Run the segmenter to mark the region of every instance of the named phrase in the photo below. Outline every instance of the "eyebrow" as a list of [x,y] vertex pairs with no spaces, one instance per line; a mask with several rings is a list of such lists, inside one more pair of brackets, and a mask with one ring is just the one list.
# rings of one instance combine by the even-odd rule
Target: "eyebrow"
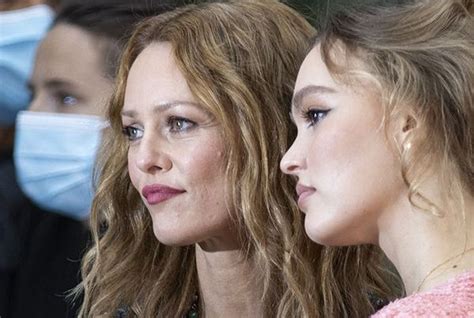
[[[187,105],[200,108],[201,107],[198,103],[187,101],[171,101],[173,102],[169,102],[159,103],[153,106],[153,112],[156,113],[164,112],[174,107],[181,105]],[[133,118],[137,116],[137,112],[134,110],[122,110],[121,115],[126,117],[130,117]]]
[[337,93],[335,92],[337,91],[332,88],[324,86],[313,85],[309,85],[304,87],[295,93],[292,100],[292,108],[297,109],[301,108],[303,99],[308,95],[313,94],[328,94]]
[[[55,78],[51,79],[49,79],[45,82],[44,86],[49,89],[71,89],[75,86],[73,84],[67,81],[61,79]],[[31,80],[27,84],[27,88],[32,92],[34,92],[35,88],[35,86]]]

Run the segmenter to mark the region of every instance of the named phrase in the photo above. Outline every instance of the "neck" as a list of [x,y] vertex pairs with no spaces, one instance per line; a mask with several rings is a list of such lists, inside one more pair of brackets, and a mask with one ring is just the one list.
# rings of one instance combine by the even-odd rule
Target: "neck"
[[412,207],[408,200],[397,207],[397,211],[392,211],[386,214],[391,216],[381,220],[379,226],[379,245],[396,267],[403,281],[408,295],[416,292],[429,290],[449,280],[466,271],[474,270],[474,235],[470,229],[474,228],[474,219],[472,213],[474,209],[474,199],[470,197],[464,204],[465,218],[460,217],[459,211],[447,211],[443,217],[434,216],[429,212]]
[[262,305],[260,300],[261,290],[261,285],[255,277],[255,266],[249,261],[245,260],[241,249],[209,252],[203,249],[200,245],[196,245],[196,261],[199,280],[200,292],[200,300],[203,305],[203,313],[206,318],[221,317],[256,317],[263,316]]

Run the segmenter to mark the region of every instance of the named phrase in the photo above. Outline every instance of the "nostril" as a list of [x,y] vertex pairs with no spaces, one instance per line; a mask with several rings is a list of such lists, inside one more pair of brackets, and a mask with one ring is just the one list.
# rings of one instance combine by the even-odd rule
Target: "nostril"
[[289,172],[294,172],[292,171],[296,170],[296,165],[292,164],[290,164],[286,166],[286,171]]
[[292,168],[292,166],[289,161],[285,160],[282,160],[280,166],[280,168],[282,172],[287,174],[291,172]]
[[282,161],[281,160],[280,168],[284,174],[294,174],[299,170],[300,166],[301,166],[299,162],[289,158],[288,159],[284,157]]

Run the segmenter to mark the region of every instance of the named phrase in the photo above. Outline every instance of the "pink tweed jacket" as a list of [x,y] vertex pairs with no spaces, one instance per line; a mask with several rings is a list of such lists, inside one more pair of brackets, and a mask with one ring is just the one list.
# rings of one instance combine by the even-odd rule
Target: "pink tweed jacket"
[[458,318],[465,317],[474,317],[474,271],[470,271],[462,274],[454,278],[446,283],[426,292],[416,293],[404,298],[392,302],[370,317],[374,318],[390,318],[395,317],[399,318],[418,317],[454,317]]

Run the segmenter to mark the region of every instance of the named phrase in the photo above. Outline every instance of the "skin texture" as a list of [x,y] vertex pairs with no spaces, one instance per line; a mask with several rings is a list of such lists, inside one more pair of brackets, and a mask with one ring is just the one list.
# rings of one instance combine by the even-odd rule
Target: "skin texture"
[[33,111],[75,114],[102,115],[108,97],[112,92],[112,80],[105,76],[101,47],[96,38],[77,27],[63,23],[59,23],[50,31],[42,42],[37,52],[36,61],[30,83],[33,97],[29,110]]
[[230,218],[226,208],[224,191],[225,187],[223,156],[224,144],[220,135],[219,127],[208,112],[198,104],[192,94],[182,73],[178,68],[172,55],[171,46],[165,43],[152,44],[142,52],[132,66],[128,79],[123,112],[123,124],[127,129],[130,141],[128,156],[130,179],[140,194],[145,186],[160,184],[180,190],[185,192],[159,204],[149,204],[142,193],[142,198],[151,214],[155,234],[158,240],[167,245],[184,245],[193,243],[217,240],[232,247],[233,239],[229,237],[228,225]]
[[[401,178],[401,164],[396,153],[396,147],[405,147],[404,142],[410,134],[416,134],[416,124],[409,124],[409,118],[416,123],[417,118],[411,114],[403,114],[391,122],[386,135],[382,127],[382,108],[371,83],[359,77],[351,87],[334,80],[321,58],[318,45],[308,55],[301,67],[295,87],[292,114],[299,134],[281,162],[281,168],[285,173],[297,176],[300,187],[299,206],[306,213],[305,228],[308,235],[312,240],[325,245],[351,245],[367,243],[379,245],[393,263],[403,279],[407,294],[430,289],[474,267],[472,230],[467,232],[458,229],[473,229],[474,221],[469,212],[463,220],[455,211],[447,211],[444,217],[438,217],[409,203],[407,187]],[[437,175],[433,174],[427,177],[418,190],[442,206],[438,199],[443,190]],[[463,209],[470,212],[474,206],[472,196],[466,194]],[[335,50],[334,61],[340,65],[355,65],[346,61]],[[391,136],[393,142],[388,142],[387,136]]]
[[[206,303],[205,312],[206,317],[237,317],[259,315],[261,309],[258,300],[259,287],[248,283],[246,279],[252,273],[253,265],[242,261],[242,255],[237,243],[237,235],[231,225],[229,212],[226,206],[224,164],[224,143],[220,134],[219,126],[208,112],[198,104],[191,92],[183,75],[176,65],[170,44],[160,42],[148,46],[138,57],[132,66],[127,82],[122,118],[124,130],[130,141],[128,156],[128,164],[129,174],[133,185],[140,194],[151,215],[154,233],[159,242],[169,245],[183,245],[196,244],[196,261],[202,302]],[[157,204],[150,204],[141,192],[144,187],[153,184],[158,184],[184,191],[183,193]]]
[[398,172],[399,168],[395,155],[387,142],[382,127],[382,114],[378,98],[368,82],[360,85],[363,87],[350,87],[334,80],[320,57],[319,47],[315,47],[306,58],[300,70],[296,84],[292,114],[298,129],[298,135],[295,141],[282,160],[281,167],[285,173],[297,176],[300,184],[309,187],[308,192],[301,195],[298,202],[301,209],[306,213],[305,222],[305,230],[312,240],[325,245],[339,245],[373,243],[378,243],[378,226],[376,221],[380,216],[393,208],[404,193],[402,179]]

